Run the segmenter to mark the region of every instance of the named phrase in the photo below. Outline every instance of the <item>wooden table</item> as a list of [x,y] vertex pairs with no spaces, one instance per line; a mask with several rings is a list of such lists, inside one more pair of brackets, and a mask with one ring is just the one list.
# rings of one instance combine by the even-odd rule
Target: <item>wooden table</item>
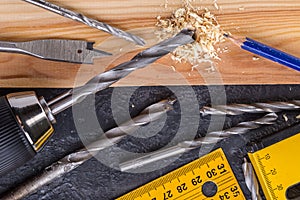
[[[97,48],[114,53],[114,57],[102,58],[95,60],[95,65],[83,65],[46,61],[24,55],[0,53],[0,87],[53,87],[58,88],[71,87],[83,84],[96,74],[108,69],[123,61],[130,59],[140,48],[120,39],[111,36],[107,34],[79,23],[52,13],[19,0],[1,0],[0,5],[0,25],[1,29],[0,40],[21,41],[50,38],[82,39],[96,42]],[[192,71],[190,66],[186,64],[176,64],[167,56],[156,63],[144,69],[136,71],[113,86],[170,85],[184,85],[189,84],[193,85],[204,84],[212,85],[219,84],[300,84],[300,73],[291,69],[264,59],[253,60],[253,55],[226,41],[221,47],[228,47],[229,51],[221,54],[222,61],[215,61],[217,72],[207,72],[207,66],[201,66]],[[194,6],[208,7],[217,17],[223,29],[237,36],[247,36],[265,43],[294,55],[300,58],[300,1],[296,0],[281,1],[277,0],[249,0],[245,2],[241,0],[218,0],[219,11],[213,6],[213,0],[195,0]],[[108,1],[104,0],[51,0],[51,2],[82,13],[143,37],[147,40],[147,46],[158,42],[153,34],[157,15],[170,16],[171,12],[182,5],[180,0],[170,0],[168,4],[163,0],[129,0],[125,1],[121,0]],[[176,68],[175,72],[172,66]]]

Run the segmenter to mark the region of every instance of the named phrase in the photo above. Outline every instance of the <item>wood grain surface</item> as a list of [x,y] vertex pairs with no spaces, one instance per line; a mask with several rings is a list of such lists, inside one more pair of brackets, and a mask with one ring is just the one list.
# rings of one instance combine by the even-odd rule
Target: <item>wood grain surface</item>
[[[95,60],[95,65],[83,65],[46,61],[24,55],[0,53],[0,87],[40,87],[61,88],[82,85],[95,75],[131,58],[136,53],[143,49],[134,45],[87,26],[55,14],[20,0],[0,0],[0,25],[1,31],[0,40],[6,41],[23,41],[49,38],[72,39],[80,39],[96,42],[96,48],[114,53],[114,56]],[[212,72],[207,70],[207,66],[201,65],[193,71],[190,65],[184,64],[176,64],[167,56],[156,63],[144,69],[137,71],[119,82],[114,86],[171,85],[184,85],[189,84],[193,85],[204,84],[212,85],[219,84],[300,84],[300,73],[286,67],[264,59],[253,60],[253,55],[228,42],[222,44],[221,48],[227,47],[230,51],[220,54],[222,60],[214,62],[218,71]],[[195,0],[194,5],[198,7],[209,8],[217,17],[223,29],[239,37],[247,36],[260,41],[296,56],[300,58],[300,1],[296,0],[281,1],[277,0],[217,0],[219,10],[214,7],[214,0]],[[157,40],[154,35],[156,18],[158,15],[169,16],[174,9],[181,7],[181,0],[170,0],[167,5],[165,0],[126,0],[113,0],[109,1],[103,0],[51,0],[51,2],[84,14],[138,35],[145,38],[148,46],[155,44]]]

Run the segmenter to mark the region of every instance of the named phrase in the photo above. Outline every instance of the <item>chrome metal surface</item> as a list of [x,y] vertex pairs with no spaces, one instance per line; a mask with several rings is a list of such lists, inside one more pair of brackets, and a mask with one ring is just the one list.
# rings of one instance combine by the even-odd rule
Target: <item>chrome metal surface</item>
[[112,69],[102,73],[96,76],[83,86],[78,88],[76,88],[71,91],[66,92],[66,96],[64,93],[58,97],[59,100],[55,99],[51,101],[50,107],[52,111],[53,115],[55,115],[74,105],[75,104],[79,103],[83,100],[89,95],[94,94],[109,87],[109,86],[123,78],[128,75],[135,70],[143,68],[152,63],[176,49],[177,47],[193,42],[194,40],[193,38],[194,32],[190,30],[182,30],[179,34],[147,49],[137,55],[131,60],[127,62],[121,64]]
[[248,188],[251,193],[251,196],[252,200],[261,200],[262,198],[259,193],[259,184],[253,168],[252,164],[248,162],[246,158],[244,158],[244,162],[242,166],[242,169],[244,174],[245,180],[245,182]]
[[241,104],[221,105],[217,105],[213,107],[203,107],[200,111],[201,114],[205,116],[206,115],[240,115],[246,113],[258,113],[275,112],[279,112],[291,110],[299,110],[300,108],[300,101],[298,100],[293,100],[295,101],[279,102],[262,103],[246,104]]
[[57,162],[53,163],[38,175],[28,180],[20,186],[16,188],[11,191],[5,196],[0,199],[4,200],[16,200],[21,199],[34,192],[39,188],[44,185],[49,183],[55,179],[73,170],[91,158],[95,155],[100,151],[117,143],[129,133],[132,133],[138,129],[139,127],[144,126],[161,118],[168,111],[173,109],[173,103],[176,101],[171,99],[161,101],[146,108],[136,117],[129,121],[119,126],[108,131],[100,138],[96,141],[90,144],[87,148],[83,148],[77,151],[66,156]]
[[111,26],[105,23],[97,21],[98,20],[92,19],[87,17],[82,14],[66,9],[52,3],[42,0],[22,0],[24,1],[40,7],[52,12],[53,12],[67,18],[80,22],[89,26],[103,31],[113,35],[124,39],[128,41],[133,42],[137,44],[142,46],[146,44],[145,43],[143,39],[139,37],[121,30]]
[[47,60],[76,63],[83,64],[93,64],[93,59],[95,58],[112,55],[111,54],[100,50],[93,49],[93,43],[80,40],[68,40],[50,39],[45,40],[38,40],[23,42],[6,42],[0,41],[0,51],[7,52],[25,54],[39,58]]
[[262,118],[257,120],[239,123],[238,125],[232,128],[226,130],[211,132],[206,135],[206,137],[202,137],[191,141],[185,141],[180,143],[175,146],[153,152],[139,158],[134,159],[120,164],[121,171],[127,171],[135,169],[160,160],[164,159],[187,152],[194,149],[206,144],[215,144],[220,141],[232,135],[243,134],[247,133],[251,130],[259,128],[263,125],[269,125],[274,124],[278,117],[275,113],[270,113]]
[[56,120],[47,104],[46,99],[45,101],[44,97],[40,97],[39,100],[39,101],[49,120],[52,124],[55,124],[56,122]]
[[41,105],[39,100],[34,92],[22,92],[20,93],[16,93],[10,94],[6,96],[9,103],[18,121],[29,141],[33,146],[36,151],[39,151],[46,141],[51,135],[54,131],[51,123],[48,118],[46,113]]

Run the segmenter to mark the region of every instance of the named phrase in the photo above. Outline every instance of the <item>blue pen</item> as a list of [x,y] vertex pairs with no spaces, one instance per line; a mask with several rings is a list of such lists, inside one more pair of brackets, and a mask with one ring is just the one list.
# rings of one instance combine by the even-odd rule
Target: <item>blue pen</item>
[[224,34],[224,36],[228,38],[243,49],[268,59],[286,66],[298,71],[300,71],[300,58],[291,55],[284,52],[271,47],[267,45],[261,43],[247,37],[244,41],[236,39],[231,36]]

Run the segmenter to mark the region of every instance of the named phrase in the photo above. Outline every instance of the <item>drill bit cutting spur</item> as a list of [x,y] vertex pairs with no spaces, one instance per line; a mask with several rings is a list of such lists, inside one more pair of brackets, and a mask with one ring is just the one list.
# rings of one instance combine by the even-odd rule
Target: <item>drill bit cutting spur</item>
[[117,37],[119,37],[131,42],[133,42],[144,47],[145,43],[143,39],[139,37],[119,29],[111,26],[105,23],[87,17],[82,14],[61,7],[55,4],[48,2],[44,0],[22,0],[24,1],[31,4],[38,6],[52,12],[67,18],[69,18],[78,22],[80,22],[89,26],[108,33]]
[[[81,87],[70,90],[63,94],[55,98],[47,103],[42,97],[38,98],[34,92],[13,93],[0,98],[0,109],[2,112],[2,116],[0,119],[0,144],[6,144],[1,146],[0,157],[2,158],[0,162],[0,175],[12,170],[22,165],[26,162],[34,157],[37,152],[41,150],[45,143],[54,132],[53,124],[56,123],[55,116],[66,109],[82,101],[88,96],[96,93],[107,88],[114,83],[128,75],[134,71],[145,67],[171,52],[180,46],[193,42],[194,31],[185,29],[175,36],[149,48],[136,55],[132,60],[121,64],[112,69],[102,73],[91,79],[88,83]],[[12,125],[9,129],[7,124]],[[12,140],[17,142],[12,143]]]

